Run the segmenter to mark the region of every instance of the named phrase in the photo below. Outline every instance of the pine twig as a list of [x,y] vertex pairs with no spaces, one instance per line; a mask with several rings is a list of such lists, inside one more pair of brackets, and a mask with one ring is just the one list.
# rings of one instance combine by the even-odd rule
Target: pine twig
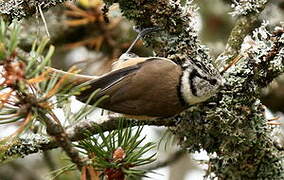
[[81,170],[84,165],[84,161],[83,160],[79,155],[79,154],[78,150],[74,148],[71,141],[65,131],[63,127],[59,124],[59,120],[55,121],[56,117],[54,115],[52,119],[42,115],[43,116],[42,120],[45,122],[47,130],[47,133],[54,138],[56,142],[66,153],[70,158],[73,163],[77,165],[78,169]]
[[[49,139],[45,137],[39,136],[35,136],[34,138],[28,139],[27,138],[18,140],[7,149],[4,156],[0,157],[0,161],[8,161],[16,157],[24,157],[30,154],[37,153],[40,151],[46,151],[60,147],[59,145],[55,140]],[[82,121],[66,129],[66,133],[69,140],[74,141],[81,140],[87,138],[85,131],[90,132],[90,135],[94,135],[100,132],[104,132],[113,130],[117,129],[119,125],[118,123],[121,118],[117,118],[113,117],[111,119],[101,123],[97,123],[89,121]],[[164,118],[166,119],[150,120],[141,120],[125,119],[125,123],[124,125],[129,127],[133,127],[141,125],[160,126],[164,126],[168,127],[175,126],[177,121],[176,118]]]
[[[99,133],[98,128],[103,132],[117,129],[118,127],[118,121],[122,118],[113,117],[100,124],[96,123],[92,121],[82,121],[76,124],[69,127],[66,131],[68,135],[72,141],[77,141],[86,138],[82,132],[82,129],[86,130],[92,133],[92,134],[96,134]],[[142,120],[129,119],[125,119],[126,123],[122,125],[125,127],[131,127],[140,125],[159,126],[163,126],[168,127],[173,126],[176,124],[177,120],[174,118],[166,118],[162,119]]]

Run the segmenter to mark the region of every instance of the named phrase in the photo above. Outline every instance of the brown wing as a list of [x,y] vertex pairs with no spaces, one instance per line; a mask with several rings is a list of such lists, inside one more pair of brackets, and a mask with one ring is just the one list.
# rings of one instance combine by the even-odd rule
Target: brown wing
[[181,68],[172,62],[171,61],[158,59],[153,58],[153,59],[145,61],[136,65],[131,66],[113,72],[92,83],[92,89],[96,88],[101,88],[100,96],[109,95],[109,97],[98,106],[115,112],[132,115],[139,115],[159,117],[171,116],[180,112],[186,108],[180,104],[177,90],[179,85],[179,80],[182,73]]
[[106,94],[104,92],[109,88],[123,79],[127,77],[127,75],[128,75],[136,71],[141,67],[137,65],[133,65],[135,66],[131,66],[121,69],[108,73],[98,79],[86,79],[85,82],[86,80],[85,84],[91,86],[85,90],[81,92],[81,94],[77,96],[77,100],[78,99],[84,102],[85,102],[94,91],[98,89],[101,89],[99,93],[96,97],[96,98],[91,101],[91,103],[97,102],[95,101]]

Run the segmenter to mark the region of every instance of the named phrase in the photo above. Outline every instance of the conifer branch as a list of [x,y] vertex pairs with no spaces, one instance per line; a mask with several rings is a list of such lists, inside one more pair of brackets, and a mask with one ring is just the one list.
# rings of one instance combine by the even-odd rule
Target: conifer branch
[[85,164],[83,159],[80,156],[78,151],[73,145],[71,141],[66,133],[64,129],[61,125],[59,120],[54,116],[52,117],[55,119],[48,118],[43,114],[42,113],[41,118],[44,122],[46,125],[46,130],[48,134],[49,135],[55,139],[56,144],[58,144],[66,153],[70,158],[73,163],[76,164],[77,167],[80,171],[84,165]]
[[[58,143],[54,140],[39,135],[33,137],[24,139],[20,138],[12,145],[5,151],[5,156],[1,157],[1,161],[7,161],[13,159],[17,157],[23,157],[30,154],[36,153],[42,151],[47,151],[58,147]],[[66,129],[67,137],[72,141],[77,141],[82,140],[92,135],[98,134],[100,131],[104,132],[113,130],[118,129],[119,125],[118,121],[122,118],[114,118],[114,117],[109,120],[105,121],[101,123],[97,123],[89,121],[82,121]],[[163,126],[168,127],[175,126],[177,119],[173,118],[168,119],[150,120],[137,120],[125,119],[124,127],[133,127],[141,125],[158,126]],[[85,135],[87,130],[91,134]]]

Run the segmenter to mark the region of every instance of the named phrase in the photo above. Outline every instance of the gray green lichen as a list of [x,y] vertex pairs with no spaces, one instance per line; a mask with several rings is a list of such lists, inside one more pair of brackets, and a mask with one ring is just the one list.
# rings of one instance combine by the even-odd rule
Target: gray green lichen
[[34,14],[39,12],[38,8],[41,8],[42,10],[46,10],[50,8],[51,7],[53,7],[58,4],[61,3],[65,2],[67,0],[4,0],[0,2],[0,16],[6,20],[11,22],[14,19],[20,20],[22,18],[31,16]]
[[124,16],[130,20],[134,20],[136,26],[141,29],[149,27],[160,27],[164,30],[158,35],[160,39],[156,42],[153,38],[145,38],[146,43],[151,45],[154,49],[157,56],[166,57],[178,62],[180,61],[184,61],[189,58],[198,61],[207,61],[211,62],[212,60],[208,54],[208,49],[201,45],[199,40],[197,34],[196,28],[194,26],[196,14],[196,7],[190,4],[190,2],[182,6],[176,1],[169,1],[161,0],[151,1],[135,0],[131,1],[127,0],[104,0],[109,6],[113,3],[119,3],[122,12]]
[[230,13],[234,16],[247,15],[250,13],[258,13],[262,11],[262,7],[269,1],[265,0],[233,0],[232,8],[234,8],[234,11]]
[[0,160],[1,164],[14,159],[18,157],[24,157],[32,153],[40,152],[40,151],[45,149],[44,145],[46,145],[51,141],[47,138],[42,136],[37,136],[35,135],[29,138],[21,138],[17,139],[10,144],[8,144],[1,146],[0,153]]
[[[226,80],[226,85],[211,101],[190,109],[186,114],[183,121],[173,131],[180,137],[182,146],[186,147],[192,152],[204,149],[210,153],[216,153],[217,157],[210,159],[208,176],[212,178],[216,176],[221,179],[284,179],[283,158],[283,153],[276,148],[271,134],[272,128],[268,126],[264,116],[264,109],[259,99],[261,87],[268,85],[273,79],[284,71],[284,60],[283,55],[284,45],[283,41],[284,37],[284,28],[279,28],[271,35],[266,29],[264,24],[262,27],[255,31],[253,37],[256,44],[248,53],[248,56],[243,59],[236,67],[229,70],[224,76]],[[268,52],[276,52],[273,54]]]

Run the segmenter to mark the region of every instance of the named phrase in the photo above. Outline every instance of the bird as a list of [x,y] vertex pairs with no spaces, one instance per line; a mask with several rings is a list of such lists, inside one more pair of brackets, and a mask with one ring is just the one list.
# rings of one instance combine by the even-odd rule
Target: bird
[[112,71],[99,77],[79,75],[78,78],[84,79],[79,82],[87,81],[88,87],[75,97],[80,101],[86,102],[91,94],[99,88],[98,94],[88,104],[93,104],[101,97],[108,96],[103,100],[96,106],[110,111],[123,114],[127,116],[134,117],[162,118],[174,116],[185,110],[191,105],[203,102],[216,94],[225,81],[219,71],[212,65],[190,60],[183,63],[179,64],[167,58],[161,57],[140,57],[130,52],[135,43],[146,34],[152,31],[152,29],[146,29],[140,33],[127,51],[121,55],[117,62],[113,64]]

